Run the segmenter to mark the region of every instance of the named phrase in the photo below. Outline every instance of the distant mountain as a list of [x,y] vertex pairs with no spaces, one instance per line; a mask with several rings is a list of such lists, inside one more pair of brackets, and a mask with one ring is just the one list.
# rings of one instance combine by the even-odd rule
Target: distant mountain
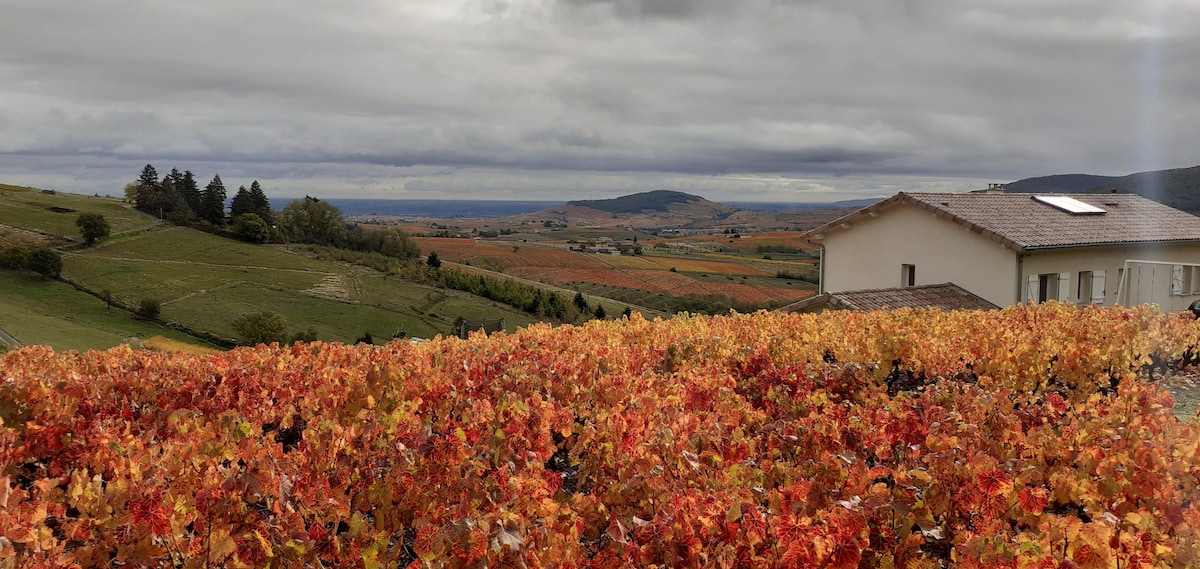
[[705,199],[701,197],[676,191],[657,190],[628,195],[616,198],[599,200],[583,200],[568,202],[567,206],[583,207],[616,214],[662,213],[686,211],[695,214],[705,213],[712,214],[728,214],[737,210],[732,207]]
[[1181,210],[1200,215],[1200,166],[1143,172],[1120,177],[1094,176],[1077,174],[1029,178],[1006,184],[1005,189],[1010,192],[1033,193],[1126,193],[1137,194]]
[[1063,174],[1056,175],[1028,178],[1003,185],[1006,191],[1016,193],[1084,193],[1089,189],[1121,179],[1117,177],[1082,174]]

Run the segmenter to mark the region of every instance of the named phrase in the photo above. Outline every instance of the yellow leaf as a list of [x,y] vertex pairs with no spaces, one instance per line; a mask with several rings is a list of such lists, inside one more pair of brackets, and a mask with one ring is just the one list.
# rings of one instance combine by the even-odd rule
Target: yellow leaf
[[236,551],[236,544],[234,540],[230,535],[228,529],[214,527],[209,538],[209,560],[212,562],[220,562],[231,554]]

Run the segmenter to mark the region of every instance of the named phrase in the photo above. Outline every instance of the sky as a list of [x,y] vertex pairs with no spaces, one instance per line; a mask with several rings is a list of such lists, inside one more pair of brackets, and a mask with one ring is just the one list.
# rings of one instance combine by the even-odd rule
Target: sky
[[607,197],[658,189],[685,191],[716,200],[815,202],[886,196],[902,190],[965,191],[1032,176],[1068,173],[1114,175],[1200,163],[1200,0],[204,0],[0,0],[0,183],[118,196],[148,162],[162,172],[191,169],[203,183],[217,173],[232,190],[257,178],[269,196],[311,195],[344,198],[557,200]]

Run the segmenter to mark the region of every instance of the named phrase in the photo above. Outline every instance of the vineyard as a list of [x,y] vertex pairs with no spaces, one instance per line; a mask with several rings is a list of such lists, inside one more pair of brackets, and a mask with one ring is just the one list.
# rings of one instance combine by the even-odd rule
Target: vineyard
[[[789,302],[804,298],[814,293],[809,284],[791,282],[777,278],[778,271],[792,271],[799,274],[811,271],[809,266],[793,262],[774,262],[729,256],[725,259],[654,255],[638,256],[579,253],[562,247],[539,245],[516,245],[457,238],[423,238],[415,238],[424,253],[434,251],[444,260],[502,272],[516,277],[580,289],[600,290],[594,287],[611,287],[624,290],[611,293],[637,303],[638,293],[661,293],[675,297],[691,294],[703,296],[719,295],[741,304],[756,307],[768,301]],[[705,282],[711,276],[753,279],[748,282]]]
[[326,344],[247,348],[206,356],[117,349],[82,354],[30,347],[0,357],[0,566],[627,567],[934,567],[1081,568],[1192,567],[1200,563],[1200,427],[1174,416],[1172,396],[1152,380],[1194,362],[1200,327],[1193,319],[1145,308],[1084,308],[1052,303],[979,314],[903,310],[890,313],[759,314],[590,323],[582,327],[534,325],[514,334],[374,346]]

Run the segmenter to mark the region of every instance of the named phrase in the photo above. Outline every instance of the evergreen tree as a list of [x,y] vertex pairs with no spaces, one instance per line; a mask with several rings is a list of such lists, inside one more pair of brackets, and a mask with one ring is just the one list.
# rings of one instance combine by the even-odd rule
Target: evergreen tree
[[198,213],[200,218],[215,225],[223,225],[225,221],[225,210],[226,190],[218,174],[210,182],[201,193],[201,207]]
[[232,199],[230,203],[230,218],[237,219],[244,214],[257,214],[253,202],[253,198],[245,186],[240,186],[237,192]]
[[151,164],[147,164],[144,168],[137,182],[137,186],[140,188],[144,188],[157,189],[159,181],[156,169]]
[[606,318],[607,314],[605,309],[602,304],[598,304],[598,305],[594,313],[595,318],[602,320]]
[[441,262],[436,252],[430,252],[428,256],[426,262],[428,266],[432,268],[437,269],[441,267]]
[[254,180],[250,187],[251,202],[253,205],[253,212],[265,221],[269,226],[272,222],[272,210],[268,199],[257,180]]
[[193,212],[198,212],[201,208],[201,194],[197,182],[193,173],[189,170],[185,170],[180,181],[176,183],[176,189]]
[[157,215],[162,214],[162,207],[161,186],[155,169],[152,165],[146,164],[136,183],[135,201],[137,209]]
[[585,313],[589,312],[589,306],[584,296],[581,292],[577,292],[574,298],[573,303],[574,305],[581,313]]

